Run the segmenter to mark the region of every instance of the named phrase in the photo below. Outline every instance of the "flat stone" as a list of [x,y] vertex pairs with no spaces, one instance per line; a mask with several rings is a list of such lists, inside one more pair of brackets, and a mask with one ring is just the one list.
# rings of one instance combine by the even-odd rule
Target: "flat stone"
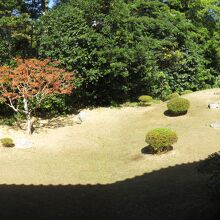
[[24,138],[18,138],[20,139],[16,139],[15,142],[15,148],[24,149],[31,148],[32,146],[30,141]]
[[72,118],[74,122],[74,123],[78,124],[82,124],[82,122],[84,122],[88,116],[87,112],[83,111],[82,110],[79,114],[75,115],[74,114]]
[[213,128],[220,128],[220,122],[216,122],[209,125],[212,127]]
[[210,109],[216,109],[220,108],[220,103],[211,103],[213,104],[209,104],[208,107]]

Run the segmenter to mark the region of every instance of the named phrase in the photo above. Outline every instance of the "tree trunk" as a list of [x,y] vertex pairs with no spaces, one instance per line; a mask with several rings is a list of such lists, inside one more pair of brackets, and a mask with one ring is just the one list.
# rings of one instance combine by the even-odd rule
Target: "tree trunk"
[[26,116],[26,130],[27,134],[31,135],[32,133],[32,127],[31,112],[29,110],[28,105],[28,101],[25,97],[23,100],[24,104],[24,108]]
[[41,0],[41,4],[42,14],[44,15],[48,10],[48,5],[49,1],[47,0]]
[[31,114],[27,114],[26,117],[26,131],[28,135],[31,135],[32,133],[32,127]]

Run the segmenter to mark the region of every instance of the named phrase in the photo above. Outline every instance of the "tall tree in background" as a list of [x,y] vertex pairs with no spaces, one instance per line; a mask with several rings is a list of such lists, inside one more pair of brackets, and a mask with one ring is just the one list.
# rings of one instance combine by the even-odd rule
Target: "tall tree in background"
[[[208,5],[204,4],[199,5],[199,0],[191,1],[186,1],[171,0],[167,1],[157,0],[134,0],[130,1],[120,0],[83,0],[69,0],[68,3],[62,4],[40,19],[40,25],[42,29],[39,35],[40,54],[43,58],[49,56],[61,60],[62,64],[71,70],[73,68],[77,70],[77,77],[82,94],[94,102],[110,103],[112,101],[120,101],[145,93],[162,97],[175,90],[181,92],[186,89],[196,90],[209,87],[214,84],[217,73],[216,65],[212,65],[217,52],[212,53],[208,46],[212,44],[212,31],[217,37],[217,23],[211,23],[205,22],[206,12],[219,7],[215,5],[214,0]],[[196,10],[194,17],[191,10]],[[218,39],[216,36],[215,45]]]
[[35,55],[36,46],[35,42],[34,29],[35,20],[41,16],[41,15],[45,14],[48,9],[48,5],[49,1],[47,0],[5,0],[0,2],[0,49],[1,53],[0,58],[0,65],[6,62],[10,62],[13,57],[18,56],[27,57]]
[[49,0],[23,0],[23,11],[29,14],[32,19],[36,19],[43,14],[45,14],[48,10],[48,8]]
[[46,11],[48,11],[48,8],[49,0],[41,0],[41,6],[43,15]]
[[37,56],[43,58],[50,57],[54,60],[61,60],[63,66],[70,70],[77,69],[77,75],[76,79],[82,96],[85,96],[93,102],[97,100],[100,103],[108,103],[112,101],[123,101],[128,98],[144,93],[148,93],[156,97],[162,97],[175,90],[181,92],[186,89],[197,90],[215,85],[216,78],[220,82],[218,75],[220,70],[220,9],[219,0],[95,0],[53,0],[55,7],[48,11],[48,0],[6,0],[0,3],[0,63],[4,63],[17,55],[24,57]]
[[0,58],[0,64],[10,61],[11,58],[18,55],[26,57],[30,52],[31,48],[30,47],[31,22],[27,13],[23,13],[23,0],[6,0],[0,2],[0,49],[1,53]]

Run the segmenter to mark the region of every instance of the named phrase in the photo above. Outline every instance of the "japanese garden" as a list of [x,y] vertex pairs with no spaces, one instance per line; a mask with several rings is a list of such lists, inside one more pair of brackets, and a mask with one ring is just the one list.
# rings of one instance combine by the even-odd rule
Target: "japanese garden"
[[0,201],[0,219],[4,219],[87,220],[91,219],[120,220],[161,220],[218,219],[220,215],[220,35],[220,0],[1,0],[0,5]]

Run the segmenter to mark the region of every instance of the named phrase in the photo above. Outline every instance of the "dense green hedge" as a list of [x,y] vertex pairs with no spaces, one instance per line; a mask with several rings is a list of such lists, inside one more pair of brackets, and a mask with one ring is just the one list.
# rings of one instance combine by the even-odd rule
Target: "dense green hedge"
[[[220,55],[218,49],[213,47],[212,40],[216,45],[219,38],[219,20],[213,20],[211,25],[204,24],[205,15],[208,5],[203,5],[200,10],[191,15],[189,10],[197,10],[195,3],[183,9],[177,1],[142,1],[136,0],[132,1],[114,0],[109,1],[91,0],[78,1],[74,0],[68,4],[64,4],[42,17],[39,24],[39,51],[41,57],[50,57],[60,60],[67,69],[76,71],[78,91],[82,98],[83,102],[102,103],[108,104],[112,101],[122,101],[143,94],[147,94],[157,97],[165,97],[173,91],[180,93],[186,89],[195,90],[211,87],[214,83],[219,67],[217,59]],[[202,12],[204,17],[200,17]]]

